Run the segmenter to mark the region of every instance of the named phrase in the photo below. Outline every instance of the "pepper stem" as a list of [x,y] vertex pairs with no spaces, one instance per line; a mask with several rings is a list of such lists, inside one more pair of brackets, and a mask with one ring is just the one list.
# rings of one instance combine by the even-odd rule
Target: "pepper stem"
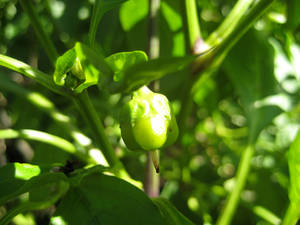
[[158,173],[159,173],[160,168],[159,167],[159,150],[153,150],[155,151],[151,151],[150,153],[153,164],[157,174]]

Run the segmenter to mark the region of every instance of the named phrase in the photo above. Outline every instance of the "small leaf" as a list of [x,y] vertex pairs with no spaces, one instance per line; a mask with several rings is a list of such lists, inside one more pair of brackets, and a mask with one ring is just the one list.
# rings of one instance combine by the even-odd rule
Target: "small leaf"
[[87,224],[91,225],[106,224],[120,225],[129,224],[148,225],[152,224],[159,225],[164,225],[163,220],[158,210],[151,200],[147,197],[145,193],[134,186],[118,178],[101,174],[97,172],[87,176],[81,177],[81,181],[79,185],[70,189],[66,196],[61,201],[55,213],[54,217],[51,218],[50,224],[60,224],[77,225]]
[[122,77],[122,72],[126,69],[135,64],[143,62],[146,62],[148,59],[147,54],[142,51],[133,51],[131,52],[122,52],[111,55],[109,57],[105,58],[106,61],[115,73],[114,78],[115,81],[119,81]]
[[159,209],[164,219],[165,223],[165,225],[191,225],[195,224],[193,223],[175,208],[167,199],[161,198],[154,198],[153,201],[157,206]]

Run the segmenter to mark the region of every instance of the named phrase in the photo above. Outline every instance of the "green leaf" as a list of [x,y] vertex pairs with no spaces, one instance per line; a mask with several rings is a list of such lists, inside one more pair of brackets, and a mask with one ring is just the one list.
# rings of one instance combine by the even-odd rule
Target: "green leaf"
[[291,0],[287,1],[287,26],[291,29],[293,30],[297,28],[300,24],[300,13],[299,15],[300,8],[300,1],[298,0]]
[[114,79],[115,81],[119,81],[120,80],[122,76],[122,72],[126,69],[135,64],[142,62],[146,62],[148,59],[147,54],[142,51],[134,51],[130,52],[122,52],[111,55],[105,59],[108,64],[112,69],[114,72]]
[[99,81],[101,74],[104,80],[104,76],[110,76],[112,73],[111,68],[107,64],[102,56],[97,53],[87,46],[79,42],[77,42],[73,48],[69,50],[57,59],[56,66],[54,74],[54,80],[56,84],[61,86],[65,85],[73,90],[77,93],[81,93],[85,89],[92,85],[96,85]]
[[138,63],[132,66],[125,70],[123,76],[121,80],[120,89],[126,92],[134,91],[142,86],[150,83],[151,81],[159,79],[168,74],[177,72],[182,70],[193,62],[197,56],[197,55],[193,56],[178,57],[168,58],[162,58],[150,60],[146,62]]
[[164,219],[165,225],[192,225],[195,223],[193,223],[175,208],[167,199],[161,198],[155,198],[151,200],[156,204],[160,211]]
[[295,202],[296,204],[300,204],[300,181],[299,177],[300,171],[300,156],[299,158],[300,152],[300,130],[299,130],[297,135],[290,147],[288,153],[288,161],[290,177],[290,182],[289,197],[291,202]]
[[90,25],[89,36],[89,38],[90,44],[93,48],[96,35],[98,25],[104,13],[112,9],[122,3],[128,0],[96,0],[93,8],[93,12]]
[[63,198],[50,222],[51,225],[58,224],[78,225],[87,224],[91,225],[106,224],[120,225],[129,224],[148,225],[152,224],[159,225],[164,225],[163,220],[158,210],[151,200],[147,197],[145,193],[134,186],[118,178],[97,173],[94,173],[82,178],[79,185],[70,189],[66,196]]
[[[241,100],[242,106],[244,107],[246,116],[248,121],[249,131],[249,142],[254,143],[262,130],[273,120],[273,118],[283,111],[281,104],[280,96],[277,90],[277,85],[273,70],[274,66],[274,53],[269,43],[265,42],[265,37],[260,37],[260,33],[256,33],[252,31],[247,34],[234,48],[228,56],[224,63],[224,69],[232,82]],[[276,101],[277,97],[280,101]]]

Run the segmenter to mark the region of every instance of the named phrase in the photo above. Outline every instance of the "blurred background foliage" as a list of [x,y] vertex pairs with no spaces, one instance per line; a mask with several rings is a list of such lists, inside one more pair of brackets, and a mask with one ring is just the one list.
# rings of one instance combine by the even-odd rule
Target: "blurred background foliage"
[[[260,133],[256,146],[256,150],[246,188],[242,193],[240,205],[234,218],[233,224],[269,224],[258,216],[257,207],[261,206],[282,218],[288,203],[288,169],[286,153],[299,128],[300,66],[300,3],[296,0],[283,1],[277,0],[232,49],[217,72],[198,87],[193,97],[194,108],[188,118],[187,128],[176,145],[162,151],[161,162],[161,196],[168,198],[183,214],[197,224],[211,224],[220,212],[226,195],[231,190],[241,152],[247,144],[247,138],[252,129],[247,126],[247,109],[243,106],[250,101],[260,105],[265,103],[259,99],[272,103],[273,108],[270,112],[252,115],[264,129]],[[49,98],[59,111],[69,116],[70,121],[84,134],[90,134],[72,103],[67,98],[59,97],[32,81],[16,73],[0,68],[0,128],[33,129],[45,131],[70,140],[70,138],[48,112],[37,107],[30,99],[37,92]],[[148,0],[131,0],[104,15],[98,29],[96,49],[105,56],[121,51],[141,50],[146,51],[148,38],[147,26],[148,22]],[[0,0],[0,53],[22,60],[52,75],[54,69],[38,41],[30,24],[30,20],[16,0]],[[93,1],[35,0],[34,5],[44,28],[54,42],[60,54],[72,47],[77,40],[87,42],[89,25]],[[118,111],[125,99],[121,94],[109,95],[92,86],[90,92],[93,102],[101,114],[108,134],[118,154],[132,177],[140,181],[144,181],[146,155],[128,151],[121,139],[118,121]],[[161,9],[159,17],[160,56],[182,56],[188,53],[185,32],[181,1],[161,0]],[[36,142],[19,139],[15,140],[0,140],[0,164],[4,166],[5,162],[64,163],[74,157],[52,146]],[[216,28],[233,7],[235,0],[197,0],[202,35],[204,39]],[[176,114],[181,107],[182,85],[188,76],[186,71],[165,76],[160,82],[160,91],[170,99]],[[41,220],[33,220],[32,214],[19,215],[14,220],[14,224],[42,224],[45,212],[34,215]],[[276,115],[275,120],[269,113]],[[267,122],[272,124],[264,127]]]

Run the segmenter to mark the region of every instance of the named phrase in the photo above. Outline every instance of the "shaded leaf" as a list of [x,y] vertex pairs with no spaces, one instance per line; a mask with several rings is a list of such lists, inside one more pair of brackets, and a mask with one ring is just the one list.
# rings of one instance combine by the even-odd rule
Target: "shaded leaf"
[[51,219],[51,224],[67,224],[72,225],[81,224],[105,224],[122,225],[126,224],[153,225],[163,225],[164,223],[162,218],[158,210],[151,200],[146,196],[144,192],[120,179],[98,173],[94,173],[87,176],[83,177],[79,185],[71,189],[63,199],[59,205],[55,214]]
[[154,198],[153,201],[157,206],[159,209],[164,219],[165,223],[165,225],[193,225],[193,223],[175,208],[167,199],[161,198]]
[[91,46],[95,45],[94,44],[94,40],[95,38],[98,25],[104,13],[112,9],[122,3],[128,0],[96,0],[93,8],[93,12],[91,20],[90,27],[89,35]]
[[274,67],[273,62],[274,58],[273,51],[269,43],[264,40],[264,37],[260,37],[258,33],[250,32],[235,46],[224,63],[224,69],[231,80],[240,98],[248,120],[249,132],[249,139],[250,143],[254,143],[262,129],[272,121],[274,117],[278,115],[282,110],[280,101],[274,101],[274,97],[276,98],[278,94],[276,81],[273,69]]

